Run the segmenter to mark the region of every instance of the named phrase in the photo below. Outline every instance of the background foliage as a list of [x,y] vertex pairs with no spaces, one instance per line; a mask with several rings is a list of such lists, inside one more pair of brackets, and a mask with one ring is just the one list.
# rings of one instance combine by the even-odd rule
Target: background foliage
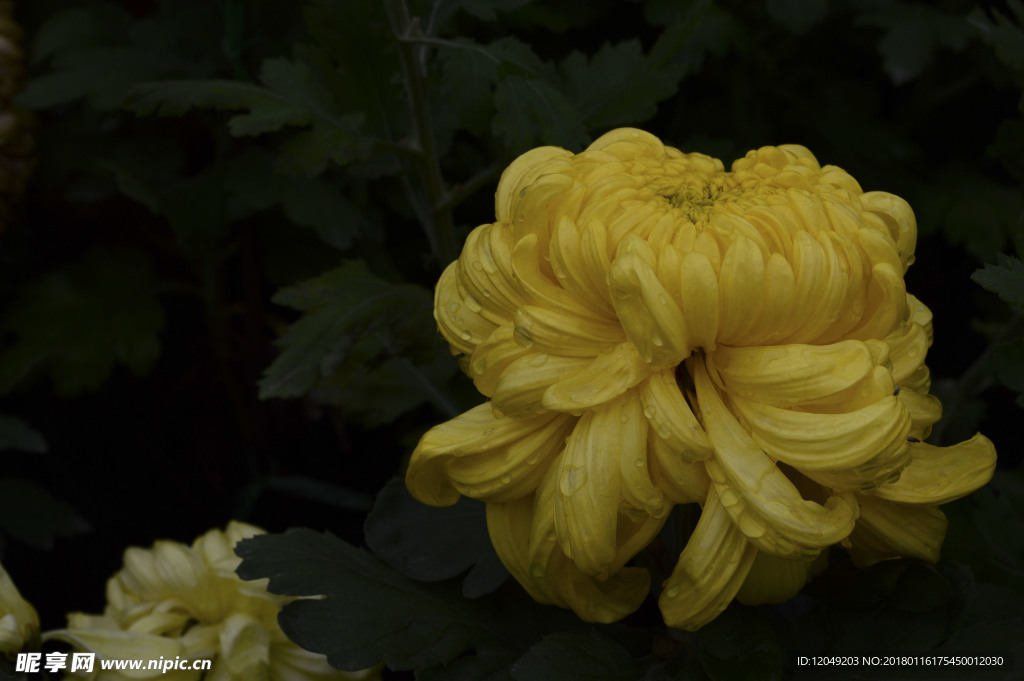
[[[1024,489],[1019,428],[1024,388],[1024,116],[1024,4],[866,0],[537,1],[515,0],[214,0],[31,0],[16,8],[29,42],[30,80],[18,103],[37,112],[39,161],[34,183],[0,239],[0,445],[7,465],[0,483],[1,559],[50,629],[61,626],[67,610],[101,611],[104,580],[119,567],[124,547],[164,537],[186,540],[236,517],[284,533],[244,544],[246,576],[272,576],[273,591],[328,596],[286,608],[282,625],[296,641],[326,652],[337,666],[359,668],[385,658],[397,679],[413,669],[420,679],[729,679],[825,678],[822,670],[794,667],[795,654],[906,652],[1016,654],[1017,671],[979,670],[977,678],[1010,678],[1024,666]],[[950,444],[980,429],[996,442],[1001,466],[991,485],[948,508],[950,534],[939,566],[897,560],[857,572],[836,552],[829,570],[792,602],[777,607],[733,608],[697,634],[666,630],[652,604],[620,624],[593,628],[526,598],[489,549],[479,503],[424,509],[393,482],[421,432],[479,401],[434,330],[430,289],[472,226],[493,220],[493,192],[500,172],[518,153],[541,143],[577,150],[613,126],[643,126],[673,145],[730,160],[759,145],[798,142],[852,173],[865,188],[899,193],[916,209],[921,237],[907,286],[935,311],[935,343],[928,361],[947,412],[931,440]],[[657,574],[674,560],[670,536],[641,556]],[[962,668],[904,670],[908,678],[956,678]],[[845,669],[828,678],[875,678],[870,671]]]

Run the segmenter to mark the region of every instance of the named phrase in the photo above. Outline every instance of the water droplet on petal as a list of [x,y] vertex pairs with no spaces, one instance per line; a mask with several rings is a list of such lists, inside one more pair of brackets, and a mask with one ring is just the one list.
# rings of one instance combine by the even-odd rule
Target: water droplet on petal
[[512,476],[508,474],[507,474],[500,476],[500,480],[502,484],[507,485],[511,484],[512,480]]
[[634,464],[636,467],[640,468],[644,467],[645,463],[644,459],[640,458],[636,458],[638,459],[635,459]]
[[657,411],[656,407],[652,406],[646,406],[644,410],[645,417],[649,419],[653,418],[656,415]]
[[678,586],[672,586],[665,592],[668,597],[673,598],[679,597],[680,589]]

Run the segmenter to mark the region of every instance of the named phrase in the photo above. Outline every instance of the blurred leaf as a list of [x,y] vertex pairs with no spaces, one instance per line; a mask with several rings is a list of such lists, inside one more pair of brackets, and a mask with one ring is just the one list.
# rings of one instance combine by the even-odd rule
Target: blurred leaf
[[157,298],[157,284],[147,255],[127,249],[111,250],[99,247],[63,269],[45,274],[27,283],[9,309],[3,324],[5,332],[15,339],[0,349],[0,393],[9,391],[35,371],[47,372],[60,395],[71,395],[98,388],[108,377],[115,365],[124,365],[137,375],[147,374],[160,353],[159,334],[164,325],[163,311]]
[[998,265],[987,264],[972,275],[972,279],[986,289],[996,294],[1003,300],[1011,305],[1020,313],[1024,313],[1024,261],[1018,258],[999,254],[997,258]]
[[10,449],[29,452],[42,453],[47,452],[47,444],[43,436],[32,428],[20,418],[8,415],[0,415],[0,451]]
[[278,619],[287,636],[304,648],[327,655],[329,663],[338,668],[354,670],[370,667],[383,659],[391,670],[425,669],[445,665],[445,674],[426,678],[487,678],[505,668],[543,634],[570,621],[553,608],[541,607],[516,591],[514,601],[499,593],[470,600],[462,598],[456,585],[446,582],[426,584],[412,581],[370,553],[355,548],[332,535],[294,528],[281,535],[264,535],[239,542],[235,551],[244,559],[236,572],[244,579],[269,578],[268,591],[279,594],[323,597],[298,600],[284,607]]
[[495,590],[507,579],[508,573],[494,551],[487,529],[484,503],[463,497],[453,506],[439,508],[427,506],[414,499],[408,492],[402,479],[391,480],[379,494],[365,525],[366,542],[371,549],[391,565],[412,579],[431,582],[453,578],[468,571],[463,584],[463,596],[475,598]]
[[995,352],[995,360],[998,377],[1004,385],[1018,393],[1017,404],[1024,409],[1024,340],[1017,340],[1000,345]]
[[782,26],[796,34],[802,34],[806,32],[824,19],[828,13],[829,7],[828,2],[823,0],[768,0],[766,5],[769,16]]
[[578,632],[560,632],[548,636],[530,648],[528,652],[516,662],[512,669],[512,677],[518,681],[562,681],[569,678],[578,681],[624,681],[642,678],[645,665],[640,661],[635,659],[615,641],[592,629]]
[[433,361],[427,364],[413,363],[408,357],[392,357],[378,366],[370,367],[357,363],[322,381],[314,391],[318,400],[341,407],[345,413],[357,417],[365,426],[374,427],[393,422],[399,416],[424,404],[433,404],[439,413],[450,419],[462,412],[444,387],[458,372],[457,363],[447,351],[437,352]]
[[88,526],[69,505],[56,499],[46,490],[29,481],[16,478],[0,478],[0,528],[5,533],[35,548],[46,550],[53,549],[55,538],[75,536],[89,530]]
[[1007,4],[1011,9],[1016,19],[1016,24],[1009,19],[997,9],[991,9],[992,15],[991,19],[981,7],[975,8],[968,17],[970,22],[977,30],[985,41],[993,47],[1001,60],[1012,69],[1018,71],[1024,71],[1024,5],[1019,0],[1008,0]]
[[305,312],[304,316],[293,324],[278,342],[284,350],[266,371],[260,385],[260,398],[300,396],[311,390],[320,378],[332,375],[351,353],[358,350],[362,362],[380,360],[383,354],[398,354],[405,351],[429,334],[431,338],[435,327],[431,314],[431,295],[425,289],[409,284],[393,284],[371,274],[361,261],[347,261],[342,266],[313,279],[282,289],[272,299],[275,303]]
[[283,476],[274,475],[252,480],[239,494],[239,507],[236,511],[236,517],[246,517],[262,496],[268,491],[286,494],[300,499],[343,509],[365,512],[370,509],[373,501],[371,496],[350,488],[325,481],[301,475]]
[[963,49],[974,33],[965,18],[924,4],[913,4],[905,2],[893,2],[879,5],[859,17],[858,23],[882,28],[884,34],[877,48],[883,58],[883,66],[894,83],[903,84],[919,76],[931,62],[936,51],[941,47],[949,48],[958,51]]
[[697,633],[703,667],[712,681],[759,681],[780,680],[782,676],[782,651],[769,623],[759,611],[734,604]]

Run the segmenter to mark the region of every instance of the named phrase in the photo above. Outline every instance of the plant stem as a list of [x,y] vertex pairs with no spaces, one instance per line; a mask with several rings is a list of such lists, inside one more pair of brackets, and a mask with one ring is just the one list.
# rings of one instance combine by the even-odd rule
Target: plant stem
[[432,253],[442,268],[457,257],[454,235],[454,225],[450,207],[443,204],[447,194],[445,189],[436,145],[424,71],[416,57],[415,48],[407,39],[414,26],[405,0],[385,0],[385,6],[395,40],[419,153],[416,158],[416,164],[425,196],[421,197],[414,193],[411,199],[418,204],[416,211],[431,247]]

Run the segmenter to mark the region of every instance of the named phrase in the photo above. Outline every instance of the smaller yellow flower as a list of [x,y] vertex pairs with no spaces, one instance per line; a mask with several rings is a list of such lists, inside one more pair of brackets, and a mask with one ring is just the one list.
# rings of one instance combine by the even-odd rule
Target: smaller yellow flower
[[22,650],[27,643],[38,637],[39,628],[39,622],[37,614],[31,604],[24,600],[5,569],[0,564],[0,652],[9,657]]
[[[324,656],[298,647],[285,636],[276,619],[282,606],[294,599],[268,593],[267,580],[243,581],[234,572],[240,561],[233,548],[239,540],[263,533],[262,529],[232,520],[224,531],[210,530],[189,546],[173,541],[157,541],[150,550],[134,547],[125,550],[123,569],[107,582],[107,606],[103,615],[69,614],[67,628],[46,633],[45,638],[67,641],[77,649],[97,654],[94,679],[110,680],[159,678],[163,680],[270,681],[301,681],[366,680],[379,678],[377,671],[346,672],[329,667]],[[212,670],[142,670],[127,672],[99,671],[101,660],[212,660]]]

